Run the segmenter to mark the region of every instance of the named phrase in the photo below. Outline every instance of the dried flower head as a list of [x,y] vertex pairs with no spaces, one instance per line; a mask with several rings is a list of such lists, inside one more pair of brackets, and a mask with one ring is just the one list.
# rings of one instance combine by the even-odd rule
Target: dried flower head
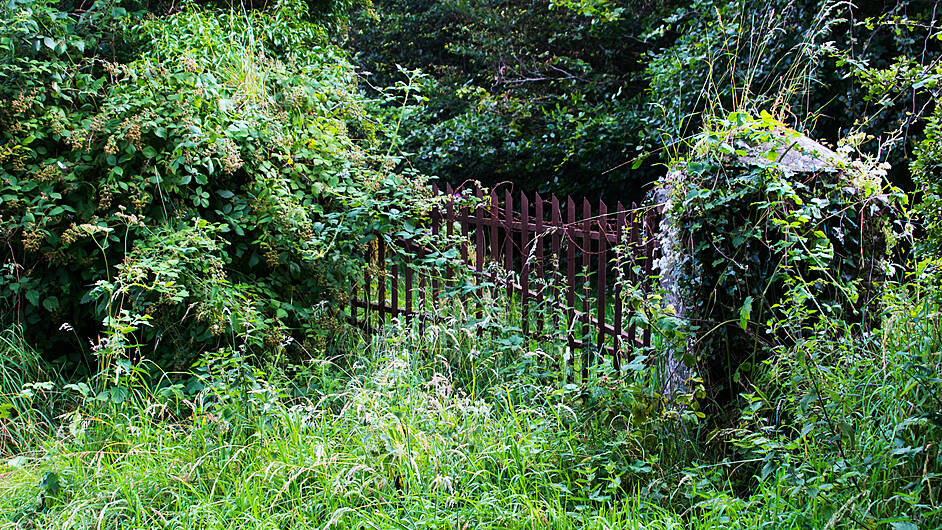
[[117,154],[118,151],[116,142],[116,138],[112,135],[108,139],[104,148],[104,152],[108,155],[112,156]]
[[196,61],[191,55],[187,54],[183,56],[181,62],[184,70],[188,72],[195,73],[198,71],[198,66]]
[[23,248],[28,252],[34,252],[38,250],[45,238],[44,234],[32,225],[31,225],[26,228],[22,237]]
[[224,171],[228,174],[232,174],[243,166],[244,163],[238,148],[232,140],[228,138],[223,140],[223,152],[222,163]]

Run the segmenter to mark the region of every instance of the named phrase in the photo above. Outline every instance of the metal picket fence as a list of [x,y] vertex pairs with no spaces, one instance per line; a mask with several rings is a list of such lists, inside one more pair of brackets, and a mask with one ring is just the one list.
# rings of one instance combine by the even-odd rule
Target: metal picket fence
[[523,334],[536,340],[552,334],[564,334],[573,358],[581,351],[583,377],[591,364],[608,357],[619,372],[623,358],[637,347],[651,347],[650,329],[642,329],[630,319],[630,308],[623,307],[622,289],[629,284],[645,292],[650,289],[653,263],[659,251],[655,234],[659,218],[656,210],[618,203],[612,209],[603,201],[576,200],[568,196],[563,200],[552,194],[547,200],[536,193],[514,192],[509,188],[490,190],[488,197],[480,188],[471,192],[477,199],[471,207],[459,199],[462,191],[448,185],[442,190],[433,185],[435,194],[444,194],[443,206],[433,211],[427,228],[432,235],[444,235],[458,247],[448,264],[435,272],[416,264],[443,253],[408,240],[397,241],[393,250],[381,239],[373,247],[372,266],[352,288],[350,319],[367,328],[396,317],[408,319],[425,317],[422,308],[433,306],[455,282],[456,270],[463,266],[477,282],[494,282],[507,291],[508,299],[519,306]]

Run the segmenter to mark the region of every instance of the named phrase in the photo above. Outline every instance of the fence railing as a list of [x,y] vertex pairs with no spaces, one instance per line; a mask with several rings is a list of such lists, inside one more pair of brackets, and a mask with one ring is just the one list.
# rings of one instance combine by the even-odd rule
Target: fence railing
[[[621,370],[621,359],[638,347],[651,347],[650,330],[638,327],[624,305],[622,291],[627,284],[647,292],[658,247],[655,235],[658,219],[656,211],[618,203],[611,209],[603,202],[575,201],[571,196],[561,201],[555,194],[545,199],[538,194],[514,193],[509,188],[491,190],[488,197],[476,188],[474,206],[454,200],[459,197],[449,184],[444,190],[443,206],[432,213],[428,228],[433,235],[444,235],[458,247],[447,267],[431,272],[415,264],[442,253],[407,240],[396,243],[404,252],[392,252],[381,239],[374,248],[373,267],[368,267],[362,280],[353,287],[350,318],[359,325],[367,327],[386,322],[391,317],[413,318],[425,316],[421,308],[434,306],[448,287],[454,285],[456,267],[464,267],[478,283],[491,281],[507,291],[507,299],[518,306],[523,334],[532,338],[560,337],[568,343],[573,365],[579,351],[582,355],[581,367],[584,378],[590,365],[610,357],[615,371]],[[435,194],[443,193],[434,185]]]

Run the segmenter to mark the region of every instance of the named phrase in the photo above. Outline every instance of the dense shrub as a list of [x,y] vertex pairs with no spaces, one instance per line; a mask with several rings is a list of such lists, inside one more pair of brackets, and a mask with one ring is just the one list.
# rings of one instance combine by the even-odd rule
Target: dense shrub
[[[191,7],[162,18],[125,10],[120,4],[100,2],[86,11],[67,12],[44,0],[6,3],[0,38],[0,161],[0,208],[6,252],[0,295],[3,320],[21,322],[29,340],[55,356],[90,349],[140,345],[139,352],[184,364],[206,349],[230,346],[297,356],[322,351],[343,325],[337,312],[364,243],[396,224],[396,213],[418,207],[424,187],[418,180],[390,172],[393,162],[370,143],[385,127],[365,111],[356,94],[352,68],[331,44],[325,27],[304,17],[305,10],[290,1],[242,14]],[[66,322],[75,332],[56,331]]]
[[395,64],[421,69],[430,76],[425,86],[426,110],[406,125],[404,149],[412,153],[411,162],[422,171],[458,182],[473,178],[489,184],[509,180],[532,190],[592,194],[639,200],[656,171],[650,162],[634,164],[643,147],[650,145],[646,136],[648,109],[644,100],[644,52],[664,38],[644,33],[657,22],[662,3],[646,3],[630,17],[624,9],[605,2],[559,2],[520,0],[453,2],[410,1],[376,3],[353,18],[351,41],[359,62],[379,85],[389,84],[396,74]]
[[668,162],[702,126],[701,116],[724,115],[732,110],[782,108],[790,125],[832,144],[855,128],[874,136],[883,151],[890,149],[893,182],[908,190],[912,184],[903,159],[920,139],[920,124],[915,115],[928,99],[918,91],[886,99],[868,97],[869,86],[851,74],[859,68],[886,68],[902,55],[929,65],[942,55],[935,33],[933,3],[911,0],[877,2],[716,0],[630,2],[623,0],[520,0],[447,2],[379,1],[353,17],[351,40],[358,62],[380,86],[397,76],[395,64],[421,69],[431,77],[425,89],[426,109],[404,127],[405,147],[417,168],[457,183],[472,178],[490,183],[508,180],[530,189],[600,195],[625,200],[640,199]]
[[917,211],[922,221],[922,225],[928,236],[921,246],[924,250],[938,254],[942,247],[942,106],[938,103],[942,100],[937,97],[935,104],[935,112],[927,119],[926,136],[919,144],[916,151],[917,156],[912,165],[913,174],[922,196],[917,206]]

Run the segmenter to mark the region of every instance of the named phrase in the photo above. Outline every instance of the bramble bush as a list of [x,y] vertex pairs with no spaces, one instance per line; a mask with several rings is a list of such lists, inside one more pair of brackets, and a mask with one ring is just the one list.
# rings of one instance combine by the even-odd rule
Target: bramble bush
[[50,356],[86,360],[120,350],[156,358],[165,366],[185,367],[203,351],[235,347],[254,355],[298,357],[322,353],[346,326],[337,308],[346,301],[347,278],[360,266],[363,251],[375,234],[391,232],[403,216],[421,218],[426,187],[419,177],[394,173],[394,152],[376,147],[391,134],[395,113],[372,114],[356,92],[356,76],[340,50],[329,43],[328,25],[307,18],[303,2],[285,0],[265,9],[238,13],[189,5],[161,18],[123,2],[99,1],[86,10],[70,12],[47,0],[12,0],[1,7],[5,21],[0,32],[0,211],[6,254],[0,286],[0,319],[21,324],[29,342]]

